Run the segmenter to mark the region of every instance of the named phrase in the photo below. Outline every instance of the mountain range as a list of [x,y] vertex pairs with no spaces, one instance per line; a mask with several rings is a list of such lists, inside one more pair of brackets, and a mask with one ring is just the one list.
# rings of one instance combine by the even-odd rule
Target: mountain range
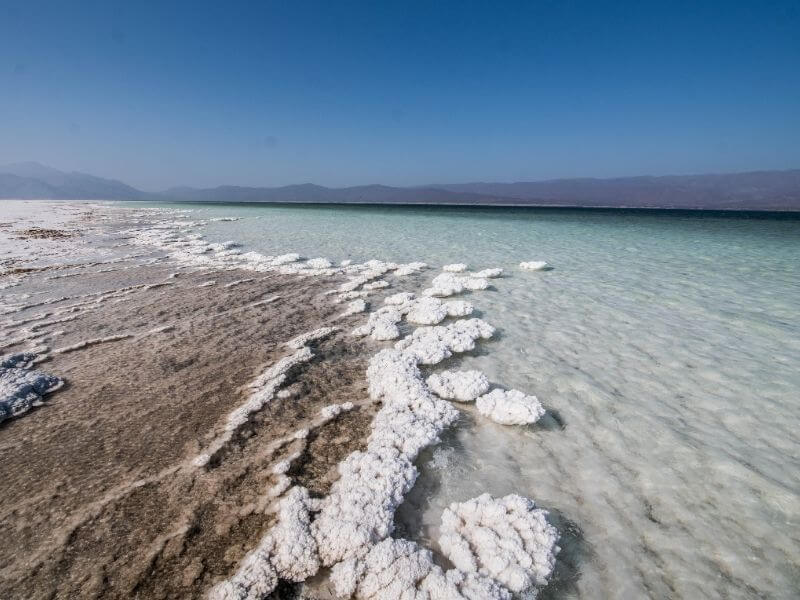
[[33,162],[0,166],[0,199],[66,199],[210,201],[223,202],[411,204],[504,205],[543,206],[664,208],[752,210],[800,210],[800,170],[766,171],[726,174],[627,177],[605,179],[583,178],[511,183],[483,183],[435,184],[413,187],[397,187],[374,185],[333,188],[310,184],[269,187],[222,186],[205,189],[178,187],[161,192],[144,192],[122,182],[78,172],[65,172]]

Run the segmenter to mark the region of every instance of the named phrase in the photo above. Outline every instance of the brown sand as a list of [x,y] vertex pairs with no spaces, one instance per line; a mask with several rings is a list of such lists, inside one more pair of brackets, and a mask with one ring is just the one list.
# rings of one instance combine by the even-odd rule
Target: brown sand
[[[34,411],[0,425],[0,479],[3,488],[0,517],[0,598],[201,598],[214,583],[233,574],[246,552],[255,547],[274,519],[266,493],[275,480],[269,466],[298,449],[305,449],[288,474],[316,495],[325,494],[336,475],[335,466],[349,453],[363,446],[375,408],[367,401],[365,374],[367,357],[363,345],[341,332],[316,345],[315,359],[290,373],[290,397],[275,398],[242,427],[207,469],[186,466],[219,431],[228,413],[246,400],[245,386],[270,365],[292,352],[282,342],[323,325],[340,324],[346,333],[361,317],[334,318],[343,310],[321,294],[340,281],[232,271],[184,272],[169,279],[175,267],[166,262],[149,266],[81,271],[72,276],[52,280],[52,271],[29,274],[22,288],[38,306],[4,317],[19,324],[5,324],[3,353],[22,350],[25,344],[45,344],[53,350],[77,348],[57,354],[36,367],[67,379],[67,385]],[[307,441],[275,442],[310,423],[326,404],[356,402],[355,409],[310,432]],[[112,292],[80,298],[88,290]],[[13,344],[32,330],[37,337]],[[225,283],[253,278],[228,289]]]

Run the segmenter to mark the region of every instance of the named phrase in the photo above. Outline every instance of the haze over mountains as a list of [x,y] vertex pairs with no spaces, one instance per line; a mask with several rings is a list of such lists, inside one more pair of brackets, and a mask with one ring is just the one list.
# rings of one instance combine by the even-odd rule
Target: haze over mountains
[[310,184],[270,187],[223,186],[207,189],[179,187],[156,193],[144,192],[116,180],[106,179],[79,172],[65,172],[33,162],[0,166],[0,198],[9,199],[175,200],[182,201],[325,203],[428,204],[612,207],[781,210],[800,210],[800,170],[762,171],[744,173],[676,176],[649,176],[603,179],[582,178],[510,183],[435,184],[415,187],[396,187],[373,185],[333,188]]

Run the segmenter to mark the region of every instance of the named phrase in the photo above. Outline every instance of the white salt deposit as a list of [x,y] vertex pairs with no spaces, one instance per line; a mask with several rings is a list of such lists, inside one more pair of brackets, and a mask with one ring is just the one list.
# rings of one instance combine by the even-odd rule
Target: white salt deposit
[[353,558],[338,564],[332,569],[331,580],[339,597],[353,597],[359,600],[510,600],[511,596],[508,591],[490,579],[476,574],[465,574],[452,569],[446,573],[434,563],[430,552],[414,543],[404,540],[386,539],[372,547],[363,558]]
[[406,315],[406,320],[411,323],[426,325],[438,324],[448,316],[448,311],[439,299],[426,297],[411,301],[411,306]]
[[462,272],[466,271],[469,266],[463,263],[455,263],[453,264],[448,264],[443,266],[443,271],[455,273]]
[[509,425],[535,423],[545,414],[545,410],[537,398],[516,390],[506,390],[496,389],[477,398],[476,407],[481,414],[500,424]]
[[467,573],[477,573],[495,580],[516,594],[527,593],[530,598],[536,587],[546,585],[555,565],[555,555],[560,551],[556,544],[559,538],[557,530],[547,522],[547,512],[536,508],[531,500],[513,494],[495,500],[488,493],[462,503],[454,503],[443,512],[439,544],[443,552],[458,569]]
[[549,266],[547,262],[543,261],[530,261],[528,262],[521,262],[519,265],[521,269],[528,270],[544,270]]
[[13,417],[17,417],[27,412],[33,407],[41,405],[43,401],[43,396],[60,388],[63,384],[63,380],[55,376],[38,371],[29,369],[36,360],[36,355],[29,353],[19,353],[0,357],[0,422]]
[[345,310],[340,316],[344,317],[347,316],[360,313],[365,312],[367,308],[367,303],[362,299],[358,298],[350,302],[347,306]]
[[425,381],[431,390],[441,398],[463,402],[471,402],[488,391],[490,386],[489,380],[482,372],[474,370],[466,371],[443,371],[432,375]]

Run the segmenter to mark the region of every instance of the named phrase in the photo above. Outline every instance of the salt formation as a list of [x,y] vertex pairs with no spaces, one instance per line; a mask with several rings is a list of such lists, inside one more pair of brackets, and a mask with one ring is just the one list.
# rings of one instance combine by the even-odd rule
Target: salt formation
[[406,315],[406,320],[411,323],[427,325],[431,325],[439,323],[447,317],[447,310],[444,306],[441,301],[435,298],[421,298],[410,302],[411,306]]
[[344,312],[339,316],[343,317],[364,312],[367,308],[367,304],[362,298],[357,298],[349,303]]
[[401,277],[419,273],[422,270],[427,268],[429,266],[423,262],[413,262],[407,264],[401,265],[400,264],[394,272],[395,276]]
[[385,304],[394,306],[397,305],[402,305],[414,300],[415,294],[408,292],[401,292],[386,297],[384,300]]
[[306,265],[311,268],[316,269],[326,269],[332,267],[332,262],[325,258],[319,257],[321,258],[316,258],[306,261]]
[[529,597],[535,597],[535,587],[545,585],[555,566],[555,555],[559,550],[557,545],[558,533],[546,520],[547,512],[536,508],[531,500],[514,494],[496,499],[486,493],[478,497],[462,503],[453,503],[443,512],[439,544],[443,552],[459,570],[468,573],[476,573],[494,579],[516,594],[525,594]]
[[446,326],[418,328],[410,337],[397,343],[394,349],[385,349],[371,359],[367,373],[370,397],[382,402],[382,407],[374,419],[366,450],[354,452],[338,466],[340,477],[333,485],[329,495],[322,503],[322,511],[312,526],[323,565],[332,565],[343,560],[363,556],[374,545],[390,535],[394,527],[393,514],[417,478],[417,469],[412,463],[421,449],[437,441],[440,432],[458,418],[458,413],[451,404],[435,397],[423,382],[418,363],[434,364],[456,352],[461,352],[474,348],[475,339],[490,337],[495,330],[480,319],[458,320]]
[[296,337],[285,344],[290,348],[295,349],[294,353],[280,360],[249,384],[250,393],[246,402],[232,411],[228,416],[222,432],[213,440],[205,452],[200,454],[194,459],[193,464],[198,467],[206,466],[215,454],[221,450],[232,438],[235,431],[249,420],[251,414],[259,410],[274,397],[279,388],[285,381],[290,370],[298,365],[312,360],[313,353],[307,344],[323,339],[339,329],[334,327],[324,327]]
[[374,340],[383,341],[395,339],[400,336],[400,331],[397,325],[402,319],[402,314],[398,308],[391,306],[384,306],[370,314],[366,324],[360,326],[353,330],[352,334],[356,336],[363,336],[370,335]]
[[429,365],[438,363],[451,356],[453,352],[459,353],[474,350],[476,339],[489,339],[494,333],[494,328],[483,320],[474,318],[458,320],[447,326],[421,327],[416,329],[411,335],[395,344],[395,348],[402,350],[407,354],[413,356],[418,363]]
[[258,547],[245,558],[236,574],[231,578],[214,587],[208,596],[215,600],[261,600],[277,586],[278,578],[296,582],[301,582],[318,571],[319,565],[316,543],[310,531],[310,517],[309,512],[315,501],[310,498],[307,489],[295,485],[279,503],[278,523],[262,539]]
[[326,421],[334,418],[343,412],[351,411],[354,407],[354,404],[351,402],[346,402],[341,404],[333,404],[322,408],[320,412],[321,415]]
[[521,262],[519,266],[523,269],[528,270],[544,270],[548,268],[548,263],[544,261],[530,261],[528,262]]
[[425,381],[431,390],[441,398],[463,402],[471,402],[488,391],[490,386],[489,380],[484,374],[476,370],[467,371],[444,371],[432,375]]
[[503,272],[503,268],[489,268],[472,274],[472,277],[477,278],[493,278],[500,277]]
[[467,270],[467,265],[463,263],[456,263],[443,266],[443,271],[456,273],[459,272],[463,272]]
[[455,300],[453,301],[445,302],[443,305],[449,317],[461,317],[470,315],[475,310],[472,304],[468,302],[460,300]]
[[451,273],[445,272],[434,278],[431,283],[432,287],[425,289],[422,293],[427,296],[445,297],[461,293],[465,290],[473,291],[486,289],[490,286],[488,280],[484,278],[468,276],[458,276]]
[[387,539],[375,545],[363,558],[353,558],[338,564],[332,569],[331,579],[339,597],[354,597],[360,600],[403,600],[407,599],[444,600],[510,600],[510,593],[491,579],[474,574],[465,574],[456,570],[445,572],[433,562],[431,553],[412,542],[404,540]]
[[500,424],[508,425],[533,423],[537,421],[545,414],[545,410],[536,397],[527,395],[517,390],[503,391],[505,390],[496,389],[477,398],[476,407],[481,414]]
[[41,405],[44,395],[56,390],[63,385],[63,381],[58,377],[30,369],[36,359],[36,355],[31,353],[17,353],[0,358],[0,422],[10,418],[22,415],[32,407]]

